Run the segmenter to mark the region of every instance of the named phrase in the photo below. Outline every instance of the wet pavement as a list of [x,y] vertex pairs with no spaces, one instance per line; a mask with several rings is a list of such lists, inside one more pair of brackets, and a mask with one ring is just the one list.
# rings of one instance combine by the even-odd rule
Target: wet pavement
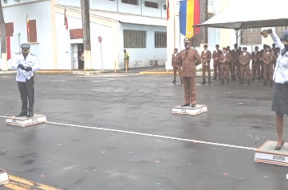
[[[198,116],[176,115],[171,114],[172,107],[183,103],[183,90],[181,85],[171,85],[172,76],[141,75],[120,73],[121,74],[106,73],[106,74],[86,76],[80,75],[52,75],[42,74],[37,76],[35,85],[36,91],[35,112],[47,115],[48,123],[25,128],[6,126],[4,122],[4,118],[0,118],[0,168],[6,168],[10,174],[63,189],[72,190],[207,190],[215,189],[234,190],[248,189],[253,190],[283,190],[288,189],[288,182],[286,178],[287,168],[284,167],[254,163],[254,151],[248,148],[257,148],[267,140],[272,140],[276,138],[274,122],[274,113],[270,110],[272,98],[272,86],[262,86],[262,82],[255,82],[250,85],[234,83],[221,86],[218,80],[209,86],[197,85],[198,103],[207,105],[209,112]],[[6,116],[18,113],[20,106],[20,100],[14,76],[15,75],[0,75],[0,116]],[[214,145],[201,143],[189,142],[190,139],[208,142],[219,143]],[[220,144],[243,146],[245,148],[224,146]],[[288,139],[286,131],[284,139]],[[178,137],[173,139],[165,137]]]

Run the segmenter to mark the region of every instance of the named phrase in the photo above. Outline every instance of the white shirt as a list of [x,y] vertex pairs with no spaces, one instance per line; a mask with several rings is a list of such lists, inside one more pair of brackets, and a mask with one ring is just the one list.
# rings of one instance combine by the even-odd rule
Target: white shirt
[[271,34],[271,36],[274,42],[280,49],[280,53],[277,59],[276,65],[274,71],[273,79],[275,82],[276,83],[285,84],[283,83],[288,82],[288,50],[283,56],[281,53],[282,51],[285,47],[283,43],[281,42],[279,38],[275,32],[274,30]]
[[[17,69],[16,80],[18,82],[25,82],[30,79],[34,76],[34,71],[38,70],[40,67],[40,65],[36,56],[30,53],[26,56],[26,60],[21,52],[20,54],[16,54],[13,58],[11,58],[8,62],[9,67],[13,69]],[[26,67],[30,66],[32,69],[32,71],[28,71],[28,72],[17,67],[21,64],[25,67]]]

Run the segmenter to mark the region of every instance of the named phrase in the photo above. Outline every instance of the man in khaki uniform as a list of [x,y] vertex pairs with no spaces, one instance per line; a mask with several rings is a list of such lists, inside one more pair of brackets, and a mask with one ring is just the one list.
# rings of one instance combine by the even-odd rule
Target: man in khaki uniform
[[196,66],[200,64],[201,64],[201,58],[197,51],[191,47],[191,41],[189,38],[185,38],[184,41],[185,50],[180,51],[180,57],[182,68],[182,74],[184,87],[185,99],[185,104],[181,105],[182,106],[188,106],[195,107],[196,105]]
[[125,48],[124,51],[124,66],[127,73],[129,69],[129,59],[130,57],[127,51],[126,50]]
[[213,51],[213,55],[212,55],[214,62],[213,64],[214,72],[213,80],[217,80],[217,77],[218,75],[220,80],[220,67],[219,56],[223,53],[221,52],[223,51],[219,50],[219,46],[218,44],[214,47],[216,47],[216,50]]
[[174,75],[174,81],[173,79],[172,83],[176,83],[176,82],[177,70],[178,72],[180,77],[181,85],[182,83],[181,67],[180,57],[180,53],[179,55],[178,50],[176,47],[174,50],[174,53],[172,55],[172,64]]
[[204,48],[205,49],[201,52],[202,68],[202,75],[203,79],[202,81],[202,85],[205,85],[206,83],[206,70],[208,74],[208,84],[211,84],[211,79],[210,64],[211,56],[211,52],[208,50],[207,49],[208,46],[205,43]]
[[260,64],[261,52],[259,51],[259,47],[257,46],[256,45],[254,50],[256,50],[252,52],[252,77],[253,75],[252,79],[253,81],[257,78],[259,81],[260,79],[261,74],[260,71]]
[[271,86],[273,83],[273,79],[272,81],[273,75],[273,65],[276,60],[276,58],[273,52],[269,46],[267,46],[266,45],[265,50],[262,55],[262,57],[261,57],[264,64],[264,85],[267,85],[267,81],[269,80]]
[[224,79],[226,79],[226,80],[229,85],[229,73],[230,67],[232,60],[232,56],[230,52],[228,52],[227,48],[223,48],[223,52],[220,56],[219,59],[220,63],[221,77],[221,84],[224,84]]
[[239,56],[240,68],[240,79],[239,83],[241,84],[242,82],[243,84],[244,76],[247,80],[248,85],[250,85],[250,66],[249,66],[251,58],[250,54],[247,52],[247,48],[245,47],[244,46],[243,51]]

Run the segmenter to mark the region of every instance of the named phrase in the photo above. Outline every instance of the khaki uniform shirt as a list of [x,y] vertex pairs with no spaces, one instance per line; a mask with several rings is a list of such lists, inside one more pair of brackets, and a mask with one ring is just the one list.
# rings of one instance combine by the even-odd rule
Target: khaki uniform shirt
[[197,50],[190,48],[192,49],[186,49],[181,51],[180,54],[180,58],[182,66],[182,76],[185,77],[195,77],[196,75],[196,66],[201,63],[201,58],[197,51]]
[[250,53],[246,52],[245,56],[244,53],[245,52],[242,52],[239,57],[240,66],[241,65],[245,65],[243,66],[248,65],[249,65],[251,58]]

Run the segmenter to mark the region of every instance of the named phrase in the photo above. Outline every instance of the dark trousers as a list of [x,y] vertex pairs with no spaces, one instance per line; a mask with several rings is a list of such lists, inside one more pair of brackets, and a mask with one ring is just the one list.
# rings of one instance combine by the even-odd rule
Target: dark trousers
[[[33,112],[34,98],[34,81],[33,76],[31,79],[26,81],[27,82],[18,82],[18,88],[19,90],[22,103],[21,112],[26,112],[28,111]],[[29,108],[28,106],[29,104]]]

